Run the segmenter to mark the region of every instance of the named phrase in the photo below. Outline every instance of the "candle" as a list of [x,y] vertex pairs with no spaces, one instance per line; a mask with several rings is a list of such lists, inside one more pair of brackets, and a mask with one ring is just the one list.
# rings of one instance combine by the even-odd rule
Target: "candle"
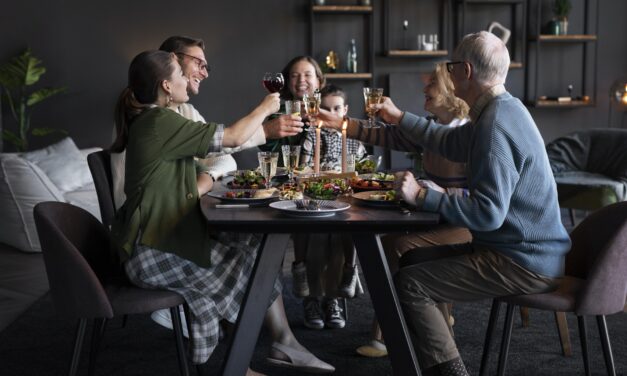
[[321,127],[322,123],[321,121],[317,123],[316,132],[315,146],[314,153],[314,173],[319,174],[320,172],[320,155],[321,133]]
[[341,161],[341,169],[342,173],[346,173],[347,171],[347,152],[348,154],[347,147],[347,122],[345,119],[342,124],[341,139],[342,144],[341,145],[342,149],[341,154],[342,152]]

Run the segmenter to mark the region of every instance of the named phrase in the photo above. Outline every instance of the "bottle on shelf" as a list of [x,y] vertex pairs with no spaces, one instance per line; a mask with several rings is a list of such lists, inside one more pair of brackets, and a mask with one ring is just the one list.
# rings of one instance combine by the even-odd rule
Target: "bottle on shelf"
[[356,47],[355,38],[351,39],[351,45],[347,54],[347,71],[350,73],[357,73],[357,51]]

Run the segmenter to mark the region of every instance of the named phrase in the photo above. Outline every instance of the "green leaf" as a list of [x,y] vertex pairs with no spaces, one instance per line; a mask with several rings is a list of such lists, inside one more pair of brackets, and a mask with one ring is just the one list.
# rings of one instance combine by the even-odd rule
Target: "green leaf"
[[32,106],[48,98],[57,94],[65,92],[68,88],[62,87],[60,88],[44,88],[31,93],[27,100],[26,105],[28,106]]
[[35,136],[44,136],[55,133],[60,133],[66,135],[68,134],[68,132],[64,130],[52,128],[42,127],[44,128],[41,127],[37,128],[33,128],[31,133]]
[[0,66],[0,85],[5,86],[8,88],[18,88],[22,86],[29,86],[35,84],[46,71],[45,67],[41,66],[42,61],[32,55],[31,51],[28,49],[21,54],[21,55],[14,57],[8,62]]
[[13,132],[5,129],[2,133],[3,139],[8,142],[14,145],[17,149],[21,150],[25,150],[24,149],[25,142]]

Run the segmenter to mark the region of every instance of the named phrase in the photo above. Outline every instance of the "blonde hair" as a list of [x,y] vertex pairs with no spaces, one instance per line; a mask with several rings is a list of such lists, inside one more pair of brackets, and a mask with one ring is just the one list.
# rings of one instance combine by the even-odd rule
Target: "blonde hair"
[[439,92],[438,98],[435,98],[437,104],[445,108],[450,113],[454,115],[454,117],[462,119],[468,116],[469,108],[466,102],[454,95],[454,86],[446,67],[446,62],[441,63],[437,63],[433,74],[435,85]]

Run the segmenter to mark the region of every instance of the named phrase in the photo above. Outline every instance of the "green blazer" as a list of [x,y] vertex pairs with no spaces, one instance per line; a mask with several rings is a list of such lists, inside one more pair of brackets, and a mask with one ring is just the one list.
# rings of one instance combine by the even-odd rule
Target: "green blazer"
[[155,108],[144,111],[133,120],[130,125],[126,157],[125,191],[127,198],[124,204],[117,213],[112,226],[112,236],[114,243],[130,256],[137,242],[165,252],[172,253],[206,267],[210,265],[211,240],[209,236],[206,221],[200,210],[196,179],[196,169],[193,156],[201,158],[215,148],[221,148],[221,141],[214,141],[214,135],[218,126],[214,123],[206,124],[189,120],[174,111],[163,108]]

